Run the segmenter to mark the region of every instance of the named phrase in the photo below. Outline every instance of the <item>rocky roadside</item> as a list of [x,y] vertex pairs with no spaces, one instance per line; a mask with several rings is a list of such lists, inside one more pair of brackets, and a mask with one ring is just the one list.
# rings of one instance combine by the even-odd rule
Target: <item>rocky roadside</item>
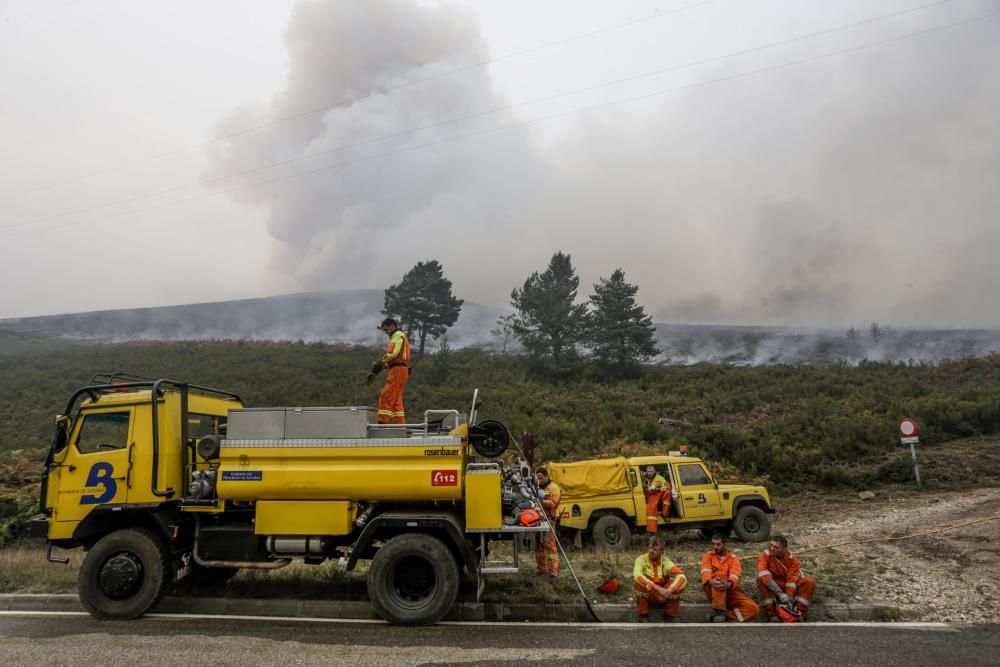
[[[1000,518],[937,533],[908,539],[844,545],[829,550],[828,554],[856,563],[862,580],[859,600],[876,605],[896,606],[917,613],[922,620],[961,622],[1000,622],[1000,591],[996,580],[1000,569]],[[866,501],[857,500],[818,519],[811,511],[791,511],[777,522],[775,529],[796,535],[796,549],[804,553],[811,547],[842,542],[860,542],[879,538],[904,536],[991,517],[1000,517],[1000,491],[991,488],[935,494],[899,495],[883,492]],[[816,558],[823,558],[821,552],[813,552]],[[832,518],[831,514],[842,514],[843,518]]]

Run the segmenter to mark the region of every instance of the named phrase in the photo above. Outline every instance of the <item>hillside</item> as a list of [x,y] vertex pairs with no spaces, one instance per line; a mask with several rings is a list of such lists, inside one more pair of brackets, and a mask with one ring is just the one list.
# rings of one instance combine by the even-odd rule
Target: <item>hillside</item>
[[[348,291],[303,293],[264,298],[150,308],[126,309],[0,320],[0,331],[25,336],[114,342],[152,340],[239,340],[314,341],[371,344],[381,341],[382,335],[376,327],[382,318],[383,294],[382,290],[346,290]],[[502,309],[467,302],[463,308],[460,319],[449,332],[449,342],[457,346],[473,346],[487,342],[497,317],[506,312]]]
[[[911,484],[912,472],[908,451],[899,446],[895,431],[899,417],[912,416],[921,424],[925,487],[935,489],[996,485],[1000,439],[969,440],[959,456],[936,457],[939,445],[963,437],[1000,433],[1000,355],[932,365],[882,363],[741,367],[722,364],[646,367],[640,379],[611,385],[596,380],[591,369],[573,382],[555,383],[531,377],[522,358],[504,357],[478,350],[466,350],[422,359],[407,388],[407,409],[411,419],[420,420],[423,410],[469,406],[473,388],[480,388],[485,401],[480,415],[505,422],[515,433],[534,432],[542,460],[659,452],[687,443],[693,453],[709,458],[721,479],[757,479],[784,493],[823,487],[865,488],[871,485]],[[184,380],[240,392],[248,406],[374,405],[379,387],[365,384],[364,377],[377,350],[358,346],[238,341],[91,343],[1,336],[0,342],[0,545],[23,531],[23,521],[36,511],[39,466],[52,436],[52,416],[64,410],[68,396],[98,371],[124,370],[143,375]]]
[[[0,336],[19,336],[111,342],[159,340],[261,340],[372,344],[382,341],[376,327],[384,299],[382,290],[348,290],[332,292],[313,292],[265,298],[163,307],[117,310],[0,320]],[[990,354],[1000,350],[1000,330],[924,330],[886,329],[878,342],[865,331],[853,342],[840,330],[750,326],[663,324],[656,324],[657,345],[662,351],[655,363],[688,364],[706,362],[744,365],[873,361],[937,361]],[[474,347],[497,350],[499,343],[491,334],[498,316],[508,314],[510,309],[465,302],[458,323],[448,331],[449,344],[454,348]]]
[[[507,422],[515,432],[534,431],[544,454],[550,457],[588,456],[614,441],[636,443],[687,442],[700,451],[751,474],[766,474],[777,480],[829,483],[865,483],[867,475],[858,464],[902,453],[895,439],[895,425],[902,415],[918,419],[926,445],[1000,430],[1000,356],[931,365],[887,364],[736,367],[720,364],[647,367],[639,380],[606,385],[587,373],[568,385],[531,378],[523,360],[470,349],[421,360],[407,389],[408,411],[416,419],[425,409],[468,405],[473,388],[479,387],[485,396],[484,416]],[[240,342],[148,342],[113,344],[21,339],[3,344],[0,356],[0,450],[44,448],[50,439],[52,416],[63,409],[66,397],[98,371],[125,370],[143,375],[174,378],[238,391],[249,405],[373,405],[379,389],[363,381],[375,351],[370,348],[309,343]],[[660,424],[661,417],[672,420],[670,430]],[[878,474],[896,474],[891,468]]]

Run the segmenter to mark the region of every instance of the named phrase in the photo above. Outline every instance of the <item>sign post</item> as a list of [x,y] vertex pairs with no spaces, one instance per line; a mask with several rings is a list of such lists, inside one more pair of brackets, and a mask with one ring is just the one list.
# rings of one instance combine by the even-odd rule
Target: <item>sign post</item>
[[905,445],[909,445],[913,462],[916,483],[918,487],[922,487],[917,461],[916,450],[916,446],[919,442],[919,429],[915,421],[911,419],[905,418],[899,422],[898,429],[901,444]]

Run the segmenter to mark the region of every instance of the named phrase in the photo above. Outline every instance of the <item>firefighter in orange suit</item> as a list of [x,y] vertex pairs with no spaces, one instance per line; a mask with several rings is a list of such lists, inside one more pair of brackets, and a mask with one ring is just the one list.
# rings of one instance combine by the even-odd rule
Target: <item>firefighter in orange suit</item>
[[664,476],[657,474],[654,467],[650,465],[645,468],[645,486],[644,490],[647,502],[646,511],[646,533],[656,533],[658,529],[658,522],[657,515],[662,513],[663,518],[669,517],[671,497],[671,486]]
[[759,606],[741,591],[739,583],[742,572],[740,560],[727,550],[728,539],[724,534],[717,533],[712,536],[712,549],[704,554],[701,564],[701,579],[705,593],[712,605],[712,611],[709,615],[709,622],[746,622],[755,618],[759,613]]
[[766,613],[772,622],[781,622],[776,610],[776,602],[788,607],[794,602],[795,609],[801,614],[801,620],[805,621],[815,593],[816,583],[813,578],[803,576],[798,559],[789,551],[786,537],[779,535],[772,538],[767,549],[759,554],[757,568],[757,584]]
[[650,537],[648,551],[636,558],[633,570],[633,588],[638,610],[640,622],[647,622],[650,607],[663,607],[665,621],[674,622],[679,620],[680,597],[687,583],[685,575],[672,561],[663,555],[664,541],[656,536]]
[[406,424],[403,398],[404,389],[409,377],[410,347],[408,339],[404,332],[398,328],[397,322],[392,318],[385,318],[380,326],[381,330],[389,336],[389,343],[386,351],[375,364],[368,376],[369,383],[381,369],[388,368],[388,374],[378,401],[377,423],[389,424]]
[[547,575],[553,579],[558,576],[559,564],[558,548],[553,533],[556,528],[556,514],[561,496],[561,491],[558,485],[550,480],[546,467],[539,467],[535,473],[540,495],[540,501],[551,529],[541,537],[536,547],[536,575]]

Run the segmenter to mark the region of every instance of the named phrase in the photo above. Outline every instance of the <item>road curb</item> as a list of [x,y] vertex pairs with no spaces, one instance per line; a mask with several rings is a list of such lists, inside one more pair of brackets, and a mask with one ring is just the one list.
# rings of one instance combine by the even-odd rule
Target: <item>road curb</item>
[[[153,613],[264,616],[302,618],[361,619],[377,619],[378,615],[371,603],[363,601],[199,597],[166,597],[153,609]],[[458,602],[444,620],[459,621],[501,621],[518,622],[535,621],[580,622],[593,620],[584,604],[522,604]],[[0,610],[15,611],[77,612],[84,610],[76,594],[0,594]],[[868,604],[826,604],[816,603],[810,614],[810,621],[875,621],[888,617],[883,613],[886,608]],[[625,604],[597,604],[594,608],[601,619],[608,622],[638,621],[635,608]],[[703,623],[710,609],[708,604],[681,604],[681,621]]]

